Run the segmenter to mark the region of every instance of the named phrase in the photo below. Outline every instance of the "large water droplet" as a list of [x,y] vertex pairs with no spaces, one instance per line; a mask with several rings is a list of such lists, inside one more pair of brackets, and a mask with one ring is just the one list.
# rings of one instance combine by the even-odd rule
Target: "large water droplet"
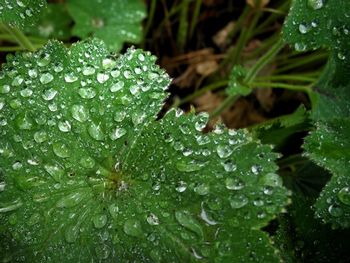
[[88,120],[89,116],[89,112],[87,111],[83,105],[73,105],[71,109],[71,113],[73,118],[78,121],[80,122],[84,122]]
[[68,83],[72,83],[78,80],[78,77],[72,72],[68,73],[67,72],[64,76],[64,80]]
[[237,168],[237,167],[233,161],[234,160],[227,160],[223,162],[221,162],[221,163],[225,170],[225,171],[230,172],[232,172],[236,170]]
[[41,143],[46,141],[48,138],[48,136],[46,132],[44,131],[37,131],[39,132],[35,132],[34,135],[34,139],[37,143]]
[[82,98],[87,99],[91,99],[95,97],[96,95],[96,91],[92,88],[80,88],[78,91],[78,93]]
[[261,183],[264,185],[266,185],[274,187],[278,187],[282,186],[283,182],[281,177],[278,175],[274,173],[268,173],[264,175],[260,178]]
[[3,192],[5,190],[6,184],[5,182],[0,182],[0,192]]
[[229,177],[231,178],[226,178],[225,183],[227,189],[232,190],[239,190],[243,188],[244,188],[245,184],[240,178],[236,177]]
[[102,84],[106,82],[109,78],[109,75],[104,73],[98,73],[97,76],[97,81]]
[[79,226],[77,225],[75,226],[68,226],[66,230],[65,231],[64,236],[65,234],[65,240],[69,243],[74,243],[76,240],[78,236],[79,232]]
[[338,193],[338,197],[341,202],[347,205],[350,205],[350,187],[345,187],[341,189]]
[[54,153],[59,157],[64,158],[66,158],[70,156],[70,152],[69,148],[66,144],[60,143],[55,143],[52,145]]
[[248,199],[245,195],[241,194],[237,195],[234,195],[229,198],[229,202],[232,208],[234,209],[238,209],[243,207],[248,204],[249,200]]
[[58,93],[57,90],[56,90],[52,88],[45,90],[43,94],[42,93],[42,98],[47,101],[49,101],[55,98],[56,94]]
[[114,120],[117,122],[122,122],[126,116],[127,115],[125,111],[118,111],[116,112],[115,112],[114,116]]
[[129,219],[125,221],[123,228],[124,232],[128,235],[134,237],[141,237],[143,234],[143,232],[141,224],[138,220],[134,219]]
[[99,229],[104,227],[106,225],[107,221],[107,216],[104,214],[99,214],[94,216],[93,216],[92,220],[94,225],[94,227]]
[[56,204],[56,207],[61,208],[68,208],[73,207],[77,205],[85,199],[86,195],[85,193],[81,192],[75,192],[70,194],[69,194],[60,199]]
[[329,206],[328,210],[330,214],[331,215],[335,217],[339,217],[343,215],[343,209],[337,204],[331,204],[333,205]]
[[175,190],[176,188],[176,191],[181,193],[185,191],[187,188],[187,183],[183,181],[179,181],[176,185]]
[[16,123],[18,128],[22,130],[28,130],[32,129],[33,125],[33,122],[30,117],[26,114],[24,115],[19,115],[16,119]]
[[321,9],[322,8],[324,4],[324,0],[308,0],[308,6],[315,10]]
[[94,74],[95,72],[95,68],[91,66],[88,66],[84,67],[82,71],[83,75],[87,76],[90,75]]
[[110,91],[112,92],[116,92],[120,90],[124,87],[124,83],[123,81],[119,81],[115,83],[110,87]]
[[203,183],[201,184],[200,184],[194,188],[194,192],[198,194],[199,195],[207,195],[209,193],[210,189],[208,185]]
[[71,131],[71,126],[69,122],[67,121],[60,121],[58,124],[58,126],[59,130],[63,132],[67,132]]
[[204,236],[203,235],[202,227],[201,226],[193,217],[189,211],[183,210],[181,211],[176,211],[175,213],[175,217],[179,224],[182,226],[195,233],[200,237]]
[[127,132],[127,130],[123,128],[117,128],[110,134],[110,138],[113,140],[114,140],[118,139],[124,136]]
[[45,165],[44,167],[47,172],[51,175],[56,182],[61,182],[62,178],[64,174],[64,170],[59,167],[55,165]]
[[23,83],[24,79],[20,76],[18,76],[14,78],[12,82],[12,86],[19,86]]
[[232,154],[233,150],[229,145],[219,145],[217,148],[217,153],[220,158],[226,158],[230,156]]
[[93,123],[89,126],[88,131],[89,135],[94,139],[98,141],[100,141],[104,140],[104,134],[102,130],[102,128],[100,124],[97,125]]
[[93,158],[89,157],[84,157],[80,159],[80,163],[84,168],[91,169],[95,166],[95,160]]
[[150,213],[148,217],[147,215],[147,222],[151,225],[159,225],[159,219],[155,214],[151,213],[151,215]]
[[48,73],[43,73],[40,77],[40,79],[39,79],[42,84],[47,84],[51,82],[54,78],[53,75],[47,72]]
[[10,212],[16,210],[22,206],[23,204],[22,200],[19,198],[11,202],[5,203],[1,203],[0,209],[0,213]]
[[301,34],[305,34],[309,31],[309,27],[308,26],[304,24],[300,24],[299,27],[299,31]]

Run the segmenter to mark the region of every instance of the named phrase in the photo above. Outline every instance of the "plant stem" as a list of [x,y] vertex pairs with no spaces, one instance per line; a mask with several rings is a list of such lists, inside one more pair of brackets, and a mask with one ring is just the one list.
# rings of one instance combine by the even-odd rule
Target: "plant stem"
[[273,75],[271,76],[261,77],[257,78],[257,82],[261,81],[278,80],[283,80],[296,81],[313,82],[317,79],[314,78],[301,75]]
[[147,23],[145,27],[144,35],[144,39],[145,39],[149,31],[153,21],[156,7],[157,0],[151,0],[150,9],[148,14],[148,18]]
[[[267,65],[276,55],[284,46],[282,39],[279,39],[275,45],[263,56],[259,59],[255,65],[250,69],[243,81],[244,85],[250,86],[250,84],[263,67]],[[233,94],[229,96],[228,96],[220,106],[214,111],[212,113],[210,117],[213,118],[221,114],[224,110],[235,102],[239,97],[239,95]]]
[[194,9],[193,16],[191,22],[190,28],[189,37],[192,38],[195,28],[198,22],[198,18],[200,13],[200,9],[202,4],[202,0],[196,0]]
[[177,44],[180,50],[182,51],[184,48],[186,42],[188,29],[188,14],[189,0],[182,0],[180,14],[180,18],[178,31],[177,38]]
[[15,38],[18,44],[26,50],[33,52],[36,50],[35,46],[33,46],[33,45],[28,38],[24,35],[22,31],[16,28],[9,26],[5,24],[2,24],[2,27],[10,34]]

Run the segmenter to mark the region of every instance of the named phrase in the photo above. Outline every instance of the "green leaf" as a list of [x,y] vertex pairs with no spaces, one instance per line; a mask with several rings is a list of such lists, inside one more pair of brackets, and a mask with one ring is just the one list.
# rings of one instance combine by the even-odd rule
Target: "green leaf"
[[140,0],[102,0],[92,0],[88,1],[84,0],[68,0],[67,3],[68,10],[76,23],[73,29],[73,34],[83,39],[92,35],[103,40],[111,51],[118,51],[121,49],[124,42],[139,43],[142,39],[142,28],[140,23],[146,16],[146,9],[144,3]]
[[349,136],[350,136],[350,119],[337,119],[325,123],[321,122],[317,124],[317,130],[306,138],[306,142],[304,146],[307,152],[308,157],[324,168],[330,171],[333,175],[332,179],[327,184],[321,193],[316,203],[316,215],[321,218],[326,222],[330,222],[336,227],[341,227],[345,228],[350,226],[350,178],[348,172],[349,172],[350,154],[349,150],[350,144]]
[[226,90],[227,95],[232,96],[236,95],[245,96],[249,95],[252,91],[252,89],[247,86],[243,83],[247,73],[247,71],[244,67],[237,65],[239,66],[234,66],[231,71],[230,77],[227,89]]
[[162,106],[170,80],[163,70],[154,64],[156,58],[147,52],[131,49],[118,58],[110,55],[100,41],[94,40],[73,45],[69,50],[57,42],[50,42],[42,51],[9,56],[0,78],[0,122],[1,126],[0,135],[0,231],[6,240],[5,247],[0,249],[2,257],[13,261],[44,262],[73,261],[88,262],[106,259],[110,261],[161,262],[225,262],[229,260],[255,262],[279,262],[279,256],[266,234],[260,230],[288,204],[288,194],[276,172],[275,160],[277,156],[268,145],[262,145],[243,130],[230,130],[218,125],[212,133],[205,134],[201,131],[207,124],[208,114],[185,114],[181,111],[171,110],[159,121],[156,117]]
[[47,9],[40,13],[39,19],[35,26],[25,28],[25,32],[31,35],[47,39],[52,38],[63,40],[69,39],[71,35],[70,31],[70,27],[72,23],[72,20],[63,4],[48,4]]
[[15,0],[17,1],[0,0],[0,21],[7,24],[20,28],[24,28],[28,26],[34,25],[37,20],[40,13],[47,5],[45,0]]

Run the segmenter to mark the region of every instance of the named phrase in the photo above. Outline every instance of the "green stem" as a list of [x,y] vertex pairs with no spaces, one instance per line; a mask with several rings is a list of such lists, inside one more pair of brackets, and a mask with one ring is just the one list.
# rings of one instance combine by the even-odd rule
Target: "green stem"
[[177,42],[178,46],[181,51],[183,50],[186,42],[188,29],[188,14],[189,0],[182,0],[180,14],[179,29],[178,27]]
[[[28,49],[20,46],[0,46],[0,52],[10,52],[21,51],[25,51]],[[38,48],[42,47],[42,45],[37,45],[34,47]]]
[[150,6],[150,10],[149,10],[147,23],[145,27],[144,36],[144,40],[147,35],[149,31],[153,21],[156,7],[157,0],[152,0]]
[[262,82],[252,82],[248,85],[251,87],[258,88],[281,88],[295,91],[299,91],[307,93],[309,93],[311,89],[310,90],[310,86],[293,85],[284,83],[263,82]]
[[[284,46],[282,39],[279,39],[275,45],[263,56],[259,59],[255,65],[250,69],[245,78],[243,82],[245,85],[249,86],[252,81],[261,70],[261,69],[269,63]],[[220,106],[214,111],[212,113],[210,117],[213,118],[219,115],[227,108],[235,102],[239,97],[239,95],[235,94],[231,94],[233,95],[228,96]]]
[[[0,34],[0,40],[4,40],[12,43],[17,43],[17,41],[14,37],[13,35],[9,34]],[[29,37],[28,35],[28,38],[29,40],[38,44],[45,44],[47,41],[48,40],[40,38],[34,37]]]
[[16,39],[17,43],[26,50],[28,50],[32,52],[34,52],[36,49],[30,41],[23,33],[22,31],[16,28],[9,26],[5,24],[2,24],[3,28]]
[[190,29],[190,31],[189,35],[191,39],[192,38],[195,28],[198,22],[198,18],[199,16],[202,3],[202,0],[196,0],[195,6],[194,9],[193,16],[191,22]]
[[324,53],[316,55],[312,55],[302,58],[295,58],[295,62],[291,61],[286,62],[287,65],[276,70],[275,72],[278,73],[284,72],[290,70],[294,68],[299,68],[299,67],[304,65],[313,63],[318,62],[324,60],[328,57],[328,54]]
[[271,75],[273,76],[268,76],[260,77],[256,79],[258,82],[261,81],[278,80],[297,81],[312,82],[316,81],[316,79],[315,78],[299,75]]

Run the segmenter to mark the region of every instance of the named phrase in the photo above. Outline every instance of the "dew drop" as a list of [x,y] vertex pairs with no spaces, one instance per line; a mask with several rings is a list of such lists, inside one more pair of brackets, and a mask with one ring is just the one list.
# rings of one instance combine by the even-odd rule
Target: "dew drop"
[[115,83],[110,87],[110,91],[112,92],[116,92],[120,90],[124,87],[124,83],[123,81],[119,81]]
[[208,185],[206,184],[201,184],[199,185],[194,188],[194,192],[198,194],[199,195],[207,195],[209,193],[210,189]]
[[230,190],[239,190],[243,188],[244,188],[245,184],[240,178],[236,177],[229,177],[231,178],[226,178],[225,183],[226,188]]
[[184,192],[187,188],[187,183],[183,181],[179,181],[176,186],[175,189],[176,191],[180,193]]
[[95,68],[91,66],[87,66],[85,67],[84,67],[82,71],[83,75],[87,76],[91,75],[95,73]]
[[0,213],[10,212],[16,210],[22,206],[23,204],[23,202],[19,198],[11,202],[7,203],[1,203],[0,209]]
[[6,184],[5,182],[0,182],[0,192],[3,192],[5,190]]
[[109,78],[109,75],[104,73],[98,73],[97,76],[97,81],[102,84],[106,82]]
[[27,98],[25,97],[30,97],[33,93],[33,91],[31,89],[27,88],[22,90],[21,89],[20,94],[21,96]]
[[24,79],[20,76],[17,76],[17,78],[16,76],[12,82],[12,85],[15,86],[19,86],[23,83]]
[[64,174],[64,170],[59,167],[55,165],[45,165],[44,168],[53,178],[56,182],[61,182],[62,178]]
[[148,217],[147,215],[147,222],[151,225],[159,225],[159,219],[155,214],[151,213],[151,215],[150,213]]
[[128,235],[134,237],[140,237],[143,235],[143,231],[141,225],[141,224],[138,220],[134,219],[129,219],[127,220],[126,220],[123,227],[123,231]]
[[343,211],[341,207],[340,206],[336,204],[331,204],[333,205],[329,206],[328,211],[330,214],[331,215],[334,217],[339,217],[343,215]]
[[73,105],[71,109],[71,113],[73,118],[78,121],[80,122],[84,122],[88,120],[89,118],[89,113],[85,108],[83,105]]
[[38,131],[34,133],[34,139],[37,143],[41,143],[45,142],[48,138],[48,136],[46,132],[44,131]]
[[100,229],[104,227],[106,225],[107,221],[107,216],[104,214],[100,214],[93,216],[92,220],[95,228]]
[[238,209],[243,207],[248,204],[249,200],[248,199],[245,195],[241,194],[237,195],[234,195],[229,198],[229,200],[230,206],[234,209]]
[[110,134],[110,138],[113,140],[114,140],[118,139],[124,136],[127,132],[127,130],[123,128],[117,128]]
[[64,233],[65,239],[68,243],[73,243],[75,242],[77,238],[79,233],[79,229],[78,225],[74,226],[68,226]]
[[121,122],[125,119],[126,115],[126,112],[124,111],[119,111],[115,112],[114,116],[114,120],[117,122]]
[[324,5],[324,0],[308,0],[308,6],[315,10],[321,9]]
[[176,211],[175,213],[175,217],[177,221],[180,225],[193,232],[197,234],[197,235],[201,237],[203,236],[203,232],[201,226],[193,217],[188,211],[184,210],[182,211]]
[[275,187],[281,187],[283,183],[282,178],[278,175],[274,173],[268,173],[264,175],[263,175],[260,180],[263,185],[265,185]]
[[82,98],[87,99],[91,99],[95,97],[96,95],[96,93],[94,89],[92,88],[80,88],[78,91],[78,93]]
[[345,187],[341,189],[338,193],[338,197],[341,202],[347,205],[350,205],[350,187]]
[[85,199],[86,196],[87,195],[81,192],[75,192],[70,194],[69,194],[60,199],[56,204],[56,207],[61,208],[68,208],[73,207],[77,205]]
[[41,216],[39,213],[36,213],[32,214],[30,218],[28,220],[28,225],[31,226],[32,226],[40,222]]
[[60,121],[58,124],[58,126],[59,130],[63,132],[67,132],[71,131],[71,126],[69,122],[67,121]]
[[195,124],[195,129],[198,131],[202,131],[206,126],[209,119],[209,114],[205,112],[201,112],[203,113],[198,114],[198,119]]
[[40,77],[40,79],[39,79],[42,84],[47,84],[51,82],[54,78],[53,75],[47,72],[48,73],[43,73]]
[[70,157],[70,153],[69,148],[66,144],[60,143],[55,143],[52,145],[53,149],[53,150],[56,155],[57,156],[62,158],[66,158]]
[[11,89],[10,86],[5,84],[6,85],[1,86],[0,89],[0,93],[5,94],[9,93]]
[[100,124],[98,125],[97,125],[93,123],[89,126],[88,131],[89,135],[94,139],[98,141],[102,141],[104,138],[104,134],[103,132]]
[[306,34],[309,30],[309,28],[304,24],[300,24],[299,27],[299,32],[302,34]]
[[45,90],[43,94],[42,93],[42,98],[47,101],[50,101],[55,98],[56,94],[58,93],[57,90],[56,90],[52,88]]
[[236,170],[237,168],[237,167],[233,161],[231,160],[227,160],[223,162],[221,162],[221,163],[225,170],[225,171],[230,172],[232,172]]
[[75,76],[76,75],[72,72],[68,73],[67,72],[64,76],[64,78],[65,82],[70,83],[72,83],[78,80],[78,78],[79,77]]
[[84,157],[82,158],[81,158],[79,163],[85,168],[90,169],[92,169],[95,165],[95,160],[91,157]]
[[232,154],[233,150],[229,145],[219,145],[217,148],[217,153],[220,158],[227,158]]

